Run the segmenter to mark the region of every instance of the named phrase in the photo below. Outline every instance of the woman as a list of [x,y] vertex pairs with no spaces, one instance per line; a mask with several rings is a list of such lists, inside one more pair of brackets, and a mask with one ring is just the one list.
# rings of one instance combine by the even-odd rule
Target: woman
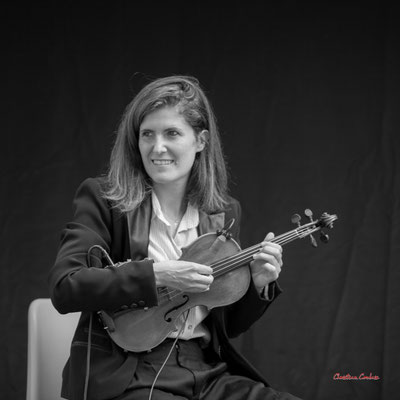
[[[111,157],[108,176],[85,180],[76,192],[74,220],[64,230],[56,262],[49,275],[51,297],[54,305],[62,313],[82,311],[82,315],[72,342],[70,358],[64,370],[62,394],[67,399],[208,399],[295,399],[291,394],[275,392],[260,374],[233,348],[228,339],[246,331],[262,314],[280,292],[276,282],[282,266],[282,248],[271,241],[273,234],[268,234],[263,247],[250,264],[251,281],[245,294],[232,305],[210,308],[197,304],[178,318],[175,326],[161,342],[140,351],[127,351],[115,343],[105,331],[100,319],[92,317],[100,310],[146,310],[159,304],[158,294],[167,288],[191,294],[207,292],[213,282],[212,268],[199,263],[179,260],[182,250],[204,233],[220,231],[232,218],[236,221],[230,229],[231,236],[239,240],[240,203],[227,195],[227,175],[215,118],[208,100],[196,80],[191,77],[174,76],[155,80],[144,87],[127,107],[119,128]],[[142,332],[144,341],[155,332]]]

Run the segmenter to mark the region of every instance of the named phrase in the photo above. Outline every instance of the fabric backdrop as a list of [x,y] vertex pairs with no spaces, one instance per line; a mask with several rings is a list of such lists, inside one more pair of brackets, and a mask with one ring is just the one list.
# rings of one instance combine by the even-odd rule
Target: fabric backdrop
[[[230,190],[243,206],[242,247],[260,242],[269,230],[278,234],[294,228],[290,221],[292,213],[302,214],[309,207],[317,218],[325,211],[339,215],[327,243],[312,249],[307,238],[285,246],[285,264],[279,280],[284,292],[263,318],[234,342],[264,374],[272,386],[311,400],[336,400],[340,399],[385,400],[397,399],[400,376],[400,270],[399,155],[400,55],[398,19],[394,9],[375,2],[324,2],[312,5],[290,0],[275,2],[232,2],[225,6],[216,2],[147,2],[120,1],[79,5],[66,2],[5,6],[3,60],[3,108],[4,118],[1,151],[1,259],[0,266],[1,326],[0,399],[25,399],[27,335],[27,309],[32,299],[49,296],[46,279],[56,254],[61,230],[72,215],[72,197],[82,179],[105,172],[114,134],[123,110],[134,94],[150,79],[171,74],[195,75],[207,92],[215,108],[230,170]],[[379,376],[379,380],[334,380],[336,376]]]

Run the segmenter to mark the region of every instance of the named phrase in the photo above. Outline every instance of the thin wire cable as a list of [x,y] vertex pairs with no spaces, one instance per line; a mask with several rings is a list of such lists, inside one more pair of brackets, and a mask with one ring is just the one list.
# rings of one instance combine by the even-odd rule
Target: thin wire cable
[[[87,399],[89,382],[90,369],[91,353],[92,328],[93,319],[93,315],[94,314],[90,313],[89,320],[88,333],[88,337],[86,357],[86,366],[84,386],[83,399],[85,400]],[[91,265],[91,261],[90,256],[93,249],[97,248],[101,250],[101,251],[106,257],[110,264],[114,265],[111,259],[105,249],[98,245],[93,245],[95,246],[90,247],[87,253],[87,264],[90,269]]]
[[[225,258],[210,265],[213,269],[213,275],[217,277],[251,261],[252,256],[258,252],[262,246],[262,242],[231,256]],[[298,238],[303,238],[320,229],[313,221],[298,228],[276,237],[270,241],[282,245],[290,242]],[[188,309],[184,322],[181,327],[179,332],[172,345],[167,356],[156,375],[151,387],[149,395],[149,400],[151,400],[154,388],[159,376],[166,364],[177,342],[185,327],[189,312]],[[92,313],[90,316],[88,334],[88,344],[86,364],[86,372],[84,388],[84,400],[86,400],[88,390],[90,366],[91,341],[92,319]],[[170,290],[166,287],[159,291],[159,301],[167,297],[169,301],[183,292],[178,290]],[[110,266],[115,266],[107,251],[102,247],[98,245],[93,245],[87,253],[89,258],[91,251],[95,248],[99,249],[107,260]],[[312,225],[313,229],[309,229]],[[88,264],[90,267],[90,260]]]
[[167,356],[156,375],[152,384],[150,391],[148,400],[152,400],[151,399],[156,382],[157,381],[159,376],[166,364],[168,360],[171,355],[174,348],[175,347],[178,340],[184,329],[185,328],[189,313],[189,309],[186,314],[185,319],[181,327],[179,332],[172,345]]
[[[213,275],[218,276],[222,274],[243,264],[246,260],[251,259],[252,255],[259,251],[262,246],[262,242],[246,249],[238,254],[233,255],[211,265],[215,271]],[[148,400],[151,400],[155,385],[171,354],[176,344],[186,325],[188,315],[190,310],[187,310],[184,322],[181,327],[179,332],[172,345],[164,361],[155,377],[151,387]],[[272,241],[279,244],[287,243],[301,236],[301,235],[297,229],[275,238]],[[177,290],[168,290],[168,288],[164,288],[160,291],[161,297],[159,298],[168,297],[169,300],[181,293],[183,293]]]
[[91,312],[90,314],[89,324],[88,333],[88,341],[87,345],[86,364],[85,380],[84,387],[84,393],[83,400],[87,399],[89,380],[90,366],[91,348],[91,344],[92,322],[93,316]]

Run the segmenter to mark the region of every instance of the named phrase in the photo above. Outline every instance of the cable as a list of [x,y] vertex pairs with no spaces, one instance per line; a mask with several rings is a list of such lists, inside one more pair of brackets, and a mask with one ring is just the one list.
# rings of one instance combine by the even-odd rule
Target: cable
[[107,260],[110,265],[113,266],[115,265],[112,260],[108,253],[102,246],[98,245],[94,245],[90,247],[87,253],[87,260],[89,268],[90,266],[90,254],[92,251],[93,250],[97,248],[98,249],[102,252],[103,255]]
[[[86,365],[85,378],[84,387],[83,400],[87,400],[89,380],[90,370],[91,346],[92,332],[93,314],[91,311],[89,319],[88,335],[87,344]],[[90,269],[91,263],[90,257],[91,253],[95,248],[99,249],[110,264],[114,265],[110,257],[105,249],[98,245],[93,245],[95,246],[90,247],[87,253],[87,264]]]
[[[152,384],[150,391],[148,400],[151,400],[154,388],[157,381],[168,360],[171,355],[174,348],[180,336],[184,331],[190,310],[188,310],[184,320],[178,334],[173,342],[169,351],[164,361],[156,375]],[[88,338],[88,345],[86,361],[86,371],[84,391],[84,395],[83,399],[87,400],[87,396],[89,380],[90,365],[91,343],[92,322],[93,316],[91,312],[89,321]],[[87,253],[87,262],[89,267],[91,266],[90,259],[90,255],[93,249],[99,249],[108,262],[112,266],[116,266],[115,265],[107,252],[104,248],[99,245],[94,245],[90,247]]]
[[183,322],[179,332],[172,345],[167,356],[164,361],[156,375],[152,384],[150,391],[148,400],[151,400],[154,388],[159,376],[166,364],[169,358],[170,357],[175,346],[186,325],[186,322],[188,318],[189,313],[189,309],[186,314],[184,322]]
[[85,376],[84,393],[83,400],[87,400],[88,387],[89,381],[90,366],[91,346],[91,339],[92,325],[93,315],[91,312],[90,314],[89,324],[88,335],[87,354],[86,357],[86,371]]

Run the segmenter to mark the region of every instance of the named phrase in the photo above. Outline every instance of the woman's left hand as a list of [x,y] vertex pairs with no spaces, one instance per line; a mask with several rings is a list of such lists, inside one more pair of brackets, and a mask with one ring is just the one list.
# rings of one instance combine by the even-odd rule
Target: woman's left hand
[[259,253],[258,253],[253,256],[254,260],[250,262],[251,273],[255,285],[258,290],[261,290],[270,283],[276,280],[280,274],[283,263],[282,258],[282,248],[279,244],[271,242],[275,235],[271,232],[269,232],[262,243],[262,247]]

